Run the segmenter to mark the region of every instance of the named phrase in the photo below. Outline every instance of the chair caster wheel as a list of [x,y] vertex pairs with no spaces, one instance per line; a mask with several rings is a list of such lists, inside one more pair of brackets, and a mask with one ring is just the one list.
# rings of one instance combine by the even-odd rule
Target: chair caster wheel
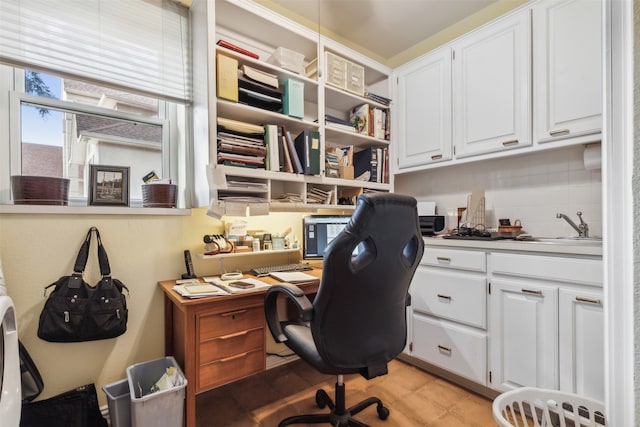
[[316,404],[320,409],[324,409],[329,401],[330,398],[324,390],[317,390],[315,398]]
[[390,414],[389,409],[381,405],[377,407],[377,409],[378,417],[382,420],[386,420]]

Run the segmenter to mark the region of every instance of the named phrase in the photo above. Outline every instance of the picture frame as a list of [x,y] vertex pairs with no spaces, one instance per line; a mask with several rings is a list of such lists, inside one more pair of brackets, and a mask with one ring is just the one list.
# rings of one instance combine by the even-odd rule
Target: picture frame
[[130,167],[102,165],[97,165],[91,164],[89,176],[89,205],[94,206],[129,206],[130,200],[129,181]]

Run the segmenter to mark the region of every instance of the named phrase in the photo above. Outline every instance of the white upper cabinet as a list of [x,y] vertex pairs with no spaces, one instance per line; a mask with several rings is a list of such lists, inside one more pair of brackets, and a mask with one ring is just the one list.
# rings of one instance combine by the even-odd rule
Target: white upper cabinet
[[398,167],[403,168],[451,159],[452,151],[452,122],[451,53],[451,48],[447,46],[431,53],[397,70],[398,80],[398,87],[397,108],[399,120],[398,133],[399,137],[398,156]]
[[527,9],[516,14],[507,16],[473,32],[454,43],[453,78],[454,96],[453,109],[455,157],[463,157],[531,145],[531,12]]
[[534,90],[534,138],[536,142],[543,142],[570,139],[577,143],[596,141],[600,140],[602,121],[602,3],[598,0],[543,0],[533,6]]

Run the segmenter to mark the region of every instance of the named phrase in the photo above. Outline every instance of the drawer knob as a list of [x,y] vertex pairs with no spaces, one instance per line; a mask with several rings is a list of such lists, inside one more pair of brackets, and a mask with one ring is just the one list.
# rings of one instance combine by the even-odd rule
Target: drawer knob
[[452,300],[452,297],[447,295],[437,294],[438,298],[444,299],[450,301]]
[[219,362],[223,362],[221,363],[227,362],[238,359],[246,357],[249,353],[250,352],[246,352],[244,353],[243,353],[232,356],[225,358],[219,360]]
[[543,294],[541,290],[532,290],[524,288],[520,290],[522,291],[521,292],[526,294],[542,296],[542,294]]
[[443,262],[450,263],[451,261],[451,259],[452,258],[439,256],[436,258],[438,262]]
[[225,340],[241,336],[246,335],[251,331],[246,330],[248,331],[242,331],[235,333],[230,334],[223,336],[218,337],[215,339],[221,340]]
[[238,310],[221,314],[221,316],[226,317],[232,317],[241,314],[245,313],[248,311],[245,309],[241,310]]

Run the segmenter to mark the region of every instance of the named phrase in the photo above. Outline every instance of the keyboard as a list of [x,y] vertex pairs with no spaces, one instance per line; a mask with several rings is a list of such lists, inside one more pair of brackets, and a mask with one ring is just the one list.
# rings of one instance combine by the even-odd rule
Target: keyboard
[[280,272],[301,271],[305,271],[314,269],[307,263],[294,263],[292,264],[276,265],[261,267],[257,267],[252,269],[251,271],[254,275],[259,276],[265,276],[272,272]]

